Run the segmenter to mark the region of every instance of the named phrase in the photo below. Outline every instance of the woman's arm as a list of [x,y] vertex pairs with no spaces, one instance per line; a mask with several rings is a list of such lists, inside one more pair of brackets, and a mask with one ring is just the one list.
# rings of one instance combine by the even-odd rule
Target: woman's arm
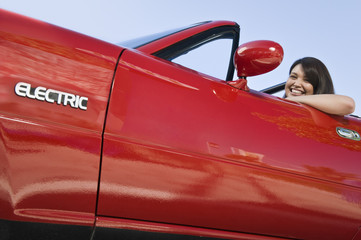
[[330,94],[317,94],[315,95],[291,96],[286,98],[286,99],[308,105],[326,113],[344,116],[344,115],[351,114],[355,109],[355,103],[353,99],[347,96],[342,95]]

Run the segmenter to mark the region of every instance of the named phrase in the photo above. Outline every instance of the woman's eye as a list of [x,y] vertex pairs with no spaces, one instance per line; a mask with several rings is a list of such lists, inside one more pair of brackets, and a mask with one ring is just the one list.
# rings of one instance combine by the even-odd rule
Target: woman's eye
[[290,75],[289,78],[293,79],[297,79],[297,76],[293,75]]

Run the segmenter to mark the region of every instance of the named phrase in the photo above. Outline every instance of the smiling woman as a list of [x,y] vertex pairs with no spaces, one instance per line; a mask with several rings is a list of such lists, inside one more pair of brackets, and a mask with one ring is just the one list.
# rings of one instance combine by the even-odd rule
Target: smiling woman
[[355,108],[355,103],[353,99],[347,96],[339,95],[334,94],[334,89],[331,77],[325,65],[318,59],[310,57],[305,57],[294,62],[290,69],[289,77],[285,86],[285,94],[287,99],[290,100],[306,104],[329,114],[344,115],[351,114]]

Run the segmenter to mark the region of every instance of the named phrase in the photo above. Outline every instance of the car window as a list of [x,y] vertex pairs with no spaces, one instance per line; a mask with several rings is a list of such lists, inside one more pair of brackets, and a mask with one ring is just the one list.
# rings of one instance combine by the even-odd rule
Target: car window
[[231,57],[233,39],[217,39],[192,50],[187,53],[180,56],[172,60],[174,62],[181,65],[205,74],[222,79],[226,79],[230,57]]
[[231,26],[225,26],[212,28],[179,41],[152,54],[163,59],[180,64],[197,71],[228,81],[233,79],[234,75],[234,70],[232,53],[237,49],[239,41],[239,25]]

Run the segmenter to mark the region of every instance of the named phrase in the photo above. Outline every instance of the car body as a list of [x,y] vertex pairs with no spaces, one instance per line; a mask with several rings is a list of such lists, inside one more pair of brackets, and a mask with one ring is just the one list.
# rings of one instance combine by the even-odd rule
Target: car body
[[[244,77],[232,82],[234,73],[233,55],[239,44],[239,25],[229,21],[209,21],[136,41],[115,45],[46,23],[0,9],[0,134],[1,138],[0,164],[0,234],[5,239],[196,239],[200,238],[229,239],[356,239],[361,222],[361,121],[357,117],[328,115],[311,107],[247,88]],[[229,40],[223,78],[215,77],[177,63],[176,58],[221,39]],[[256,45],[251,52],[265,55]],[[241,81],[241,87],[230,84]],[[247,69],[254,65],[246,62]],[[250,57],[258,61],[261,57]]]

